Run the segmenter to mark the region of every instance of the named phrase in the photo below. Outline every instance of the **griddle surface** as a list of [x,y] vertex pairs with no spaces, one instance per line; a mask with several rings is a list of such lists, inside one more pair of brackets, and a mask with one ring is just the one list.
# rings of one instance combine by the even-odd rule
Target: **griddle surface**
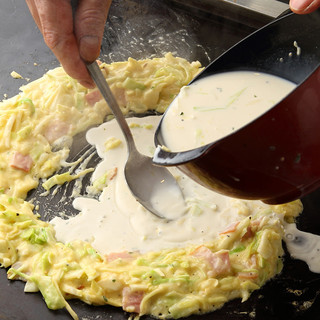
[[[174,5],[171,1],[141,0],[113,0],[108,22],[106,26],[100,59],[108,63],[125,60],[129,57],[139,59],[162,55],[168,51],[190,60],[198,60],[205,66],[224,51],[254,30],[244,23],[235,22],[197,10]],[[222,309],[210,314],[190,317],[189,320],[240,320],[245,319],[268,320],[288,319],[303,320],[315,320],[320,318],[320,275],[311,273],[305,263],[292,259],[286,254],[283,272],[274,279],[270,281],[260,290],[253,293],[249,300],[243,303],[237,300],[227,303]],[[25,78],[36,79],[49,69],[59,65],[52,53],[45,45],[40,34],[31,17],[24,1],[18,0],[0,1],[0,38],[1,42],[0,75],[0,100],[6,93],[9,97],[18,93],[18,88],[28,81],[13,78],[9,74],[14,70],[18,72]],[[71,319],[66,310],[51,311],[47,308],[40,293],[23,293],[24,283],[19,281],[10,281],[6,279],[6,270],[0,269],[0,320],[64,320]],[[77,300],[69,302],[82,320],[105,319],[124,320],[130,316],[119,308],[106,306],[100,307],[89,306]],[[301,230],[320,234],[320,190],[303,199],[305,209],[298,222]],[[83,135],[78,135],[76,144],[71,151],[71,157],[75,157],[87,148]],[[58,206],[58,196],[50,200],[48,206],[40,206],[40,213],[44,216],[51,216],[48,207]],[[71,199],[63,206],[71,208]],[[35,191],[29,197],[37,196]],[[142,319],[152,319],[147,316]]]

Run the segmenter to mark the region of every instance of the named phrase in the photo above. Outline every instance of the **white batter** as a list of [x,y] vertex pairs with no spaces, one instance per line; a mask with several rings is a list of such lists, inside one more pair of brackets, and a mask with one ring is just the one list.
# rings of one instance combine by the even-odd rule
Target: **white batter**
[[[58,241],[67,242],[79,239],[91,242],[95,249],[104,254],[112,252],[131,251],[145,252],[185,246],[191,243],[195,244],[204,243],[212,240],[231,223],[242,219],[248,215],[268,206],[259,201],[251,201],[237,200],[217,194],[197,184],[176,169],[170,169],[177,178],[186,199],[186,214],[176,220],[167,222],[154,216],[143,208],[133,197],[126,184],[123,172],[124,165],[127,158],[127,151],[124,138],[118,125],[114,120],[91,130],[87,133],[88,142],[96,146],[99,155],[103,160],[96,169],[93,175],[93,181],[104,175],[109,170],[118,172],[103,190],[99,200],[82,197],[75,199],[74,205],[80,212],[77,216],[66,220],[57,217],[52,220]],[[244,125],[266,111],[293,89],[295,84],[269,75],[246,72],[235,72],[210,77],[194,86],[184,88],[182,93],[170,108],[162,127],[163,133],[168,139],[168,146],[175,151],[185,150],[214,141]],[[313,272],[320,272],[319,250],[320,236],[314,235],[297,230],[295,224],[285,224],[287,248],[293,257],[306,261]],[[134,124],[132,131],[138,148],[141,153],[152,156],[154,149],[154,131],[161,117],[129,118],[128,123]],[[106,141],[123,141],[117,147],[107,150]],[[175,204],[167,203],[166,208],[174,208]]]
[[320,235],[317,235],[301,231],[297,229],[296,224],[285,224],[285,237],[284,239],[291,256],[296,259],[299,259],[307,263],[311,271],[316,273],[320,273]]
[[[66,220],[56,217],[51,221],[55,226],[56,234],[59,241],[67,242],[72,240],[79,239],[90,241],[95,248],[102,253],[125,251],[138,251],[142,252],[155,251],[166,248],[181,247],[191,243],[203,243],[213,239],[232,222],[243,219],[247,215],[255,212],[266,205],[259,201],[245,201],[232,199],[213,192],[199,185],[184,175],[176,169],[172,170],[182,188],[186,201],[187,206],[185,215],[169,223],[156,217],[144,209],[133,197],[125,182],[123,171],[124,164],[127,157],[127,151],[124,138],[116,121],[111,121],[88,131],[87,138],[89,142],[97,147],[98,153],[103,160],[96,169],[93,176],[93,180],[99,178],[108,170],[118,168],[117,174],[103,191],[100,197],[100,201],[84,197],[75,199],[74,206],[82,212],[75,217]],[[129,123],[140,124],[140,127],[131,128],[139,151],[147,155],[152,155],[154,151],[153,136],[160,119],[159,115],[150,117],[128,119]],[[106,151],[105,142],[111,138],[121,139],[122,143],[118,147]],[[146,129],[145,124],[152,125],[153,129]]]
[[192,85],[183,87],[177,97],[170,106],[164,117],[161,127],[161,131],[164,141],[165,146],[175,152],[188,150],[202,146],[215,141],[236,131],[264,113],[288,94],[295,86],[295,84],[281,78],[272,75],[247,71],[236,71],[217,74],[206,77],[197,81]]

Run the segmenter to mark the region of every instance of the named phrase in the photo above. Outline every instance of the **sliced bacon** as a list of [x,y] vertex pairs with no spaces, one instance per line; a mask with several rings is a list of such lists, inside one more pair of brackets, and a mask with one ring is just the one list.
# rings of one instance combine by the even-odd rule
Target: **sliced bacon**
[[101,94],[98,90],[95,90],[90,92],[85,95],[85,99],[90,106],[94,106],[95,104],[96,103],[102,99],[102,95]]
[[249,226],[248,225],[246,232],[242,237],[240,241],[242,241],[242,242],[253,237],[259,228],[262,220],[262,218],[258,218],[260,219],[256,219],[252,221],[251,222]]
[[229,225],[229,227],[228,225],[226,229],[219,233],[220,235],[234,232],[234,230],[235,232],[238,225],[239,225],[240,221],[236,221],[238,222],[235,222]]
[[46,128],[43,134],[50,144],[51,143],[52,143],[63,136],[67,135],[70,129],[70,125],[67,123],[63,121],[57,119],[52,121],[51,121],[47,127]]
[[133,254],[131,254],[127,252],[113,252],[115,253],[111,253],[106,256],[108,261],[109,262],[113,261],[117,259],[130,260],[134,258]]
[[240,241],[244,241],[253,237],[254,235],[254,233],[250,224],[247,228],[247,230],[245,234],[244,234],[240,240]]
[[128,287],[124,287],[122,291],[122,305],[123,309],[129,312],[133,312],[138,313],[140,312],[140,305],[144,295],[144,291],[134,291]]
[[219,251],[215,253],[214,253],[208,248],[204,246],[199,246],[195,251],[191,253],[194,256],[198,258],[203,259],[208,263],[211,268],[212,269],[210,273],[213,277],[224,274],[230,273],[231,269],[231,266],[228,251]]
[[28,155],[24,155],[21,153],[17,151],[16,150],[13,154],[13,155],[10,162],[10,166],[16,169],[23,170],[21,171],[29,172],[33,164],[33,162],[32,158]]

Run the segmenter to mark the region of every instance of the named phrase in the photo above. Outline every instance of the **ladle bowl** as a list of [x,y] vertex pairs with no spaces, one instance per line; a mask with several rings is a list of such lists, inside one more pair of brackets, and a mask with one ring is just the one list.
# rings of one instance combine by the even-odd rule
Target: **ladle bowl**
[[247,199],[258,199],[270,204],[278,204],[298,199],[320,187],[320,10],[308,15],[298,15],[291,13],[276,20],[255,32],[234,46],[214,61],[189,84],[191,84],[204,77],[218,73],[232,71],[254,71],[272,74],[296,83],[297,87],[282,100],[261,116],[237,131],[219,140],[192,150],[181,152],[170,152],[160,146],[165,145],[161,132],[161,120],[155,135],[156,150],[153,160],[155,164],[163,166],[176,166],[193,179],[208,188],[231,197]]

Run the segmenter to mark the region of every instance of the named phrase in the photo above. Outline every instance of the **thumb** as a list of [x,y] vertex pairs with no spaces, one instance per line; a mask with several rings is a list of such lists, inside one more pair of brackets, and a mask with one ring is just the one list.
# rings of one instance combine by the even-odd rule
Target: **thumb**
[[108,13],[111,4],[111,0],[80,0],[78,6],[76,10],[74,24],[75,32],[79,47],[80,57],[87,62],[91,62],[97,59],[99,55],[104,28]]
[[310,13],[314,11],[318,8],[320,7],[320,0],[290,0],[289,4],[292,11],[299,14],[306,14]]

